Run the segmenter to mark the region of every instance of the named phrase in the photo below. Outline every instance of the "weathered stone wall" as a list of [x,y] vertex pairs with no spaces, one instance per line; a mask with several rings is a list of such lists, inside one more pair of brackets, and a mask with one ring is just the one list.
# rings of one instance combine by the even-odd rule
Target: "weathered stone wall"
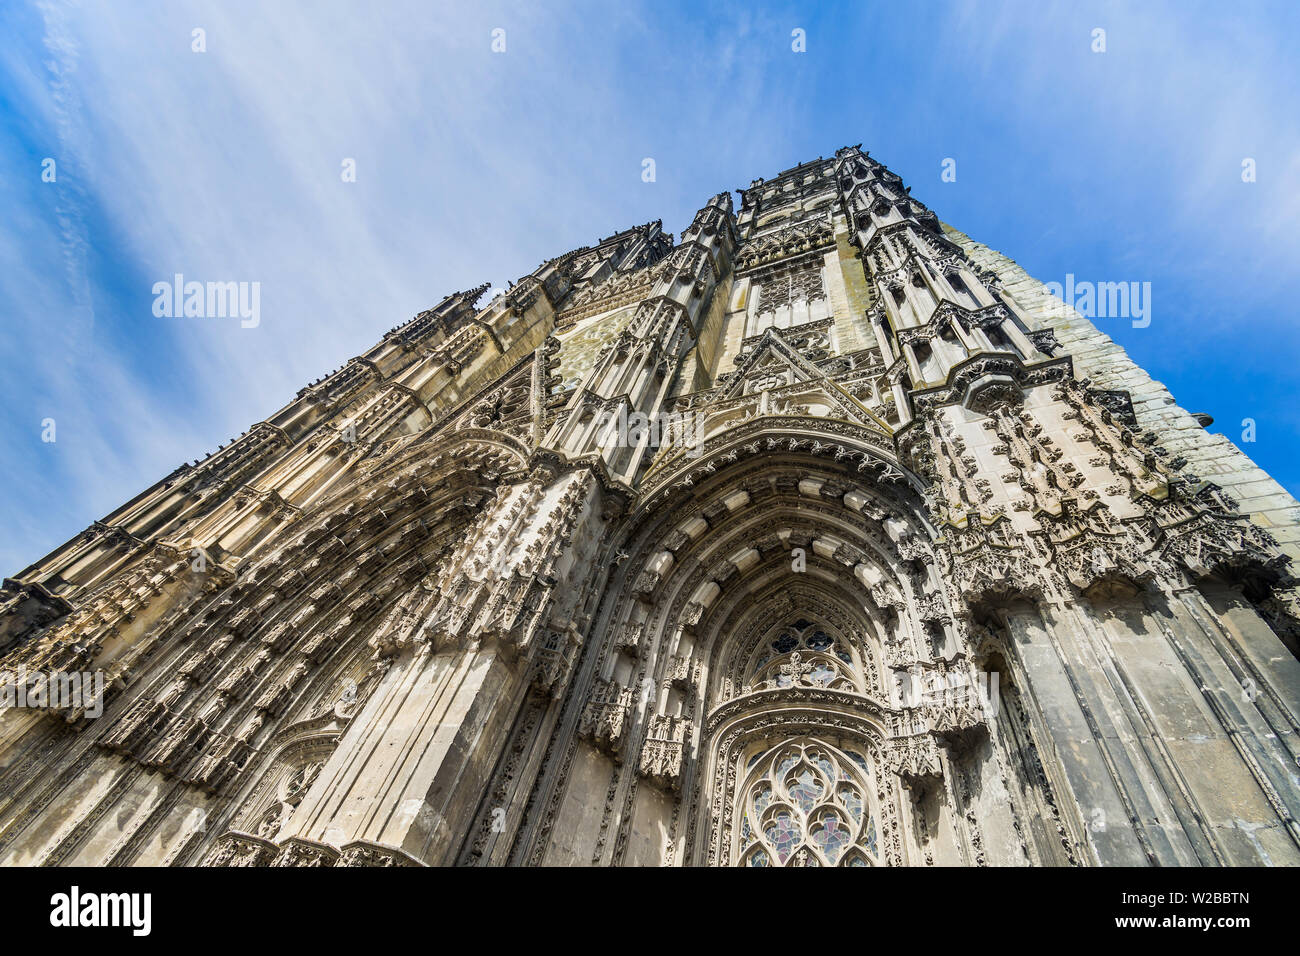
[[1077,376],[1091,379],[1098,389],[1129,391],[1139,426],[1160,435],[1160,444],[1172,455],[1187,459],[1187,470],[1222,487],[1256,523],[1268,530],[1294,559],[1300,559],[1300,503],[1225,435],[1207,432],[1187,410],[1178,405],[1170,390],[1130,359],[1126,351],[1081,314],[1044,290],[1043,282],[1028,275],[1015,261],[946,225],[945,231],[977,265],[997,273],[1006,289],[1041,328],[1053,329],[1064,353],[1072,355]]

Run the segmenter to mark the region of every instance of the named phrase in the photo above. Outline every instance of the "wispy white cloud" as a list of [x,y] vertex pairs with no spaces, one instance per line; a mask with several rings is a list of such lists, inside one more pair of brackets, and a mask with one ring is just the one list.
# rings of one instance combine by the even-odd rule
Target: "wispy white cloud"
[[[0,188],[17,191],[0,233],[0,293],[10,313],[0,330],[6,353],[24,357],[2,384],[11,415],[0,432],[0,450],[21,465],[7,477],[0,517],[0,571],[12,572],[173,468],[268,415],[302,386],[372,344],[386,330],[448,292],[489,280],[501,286],[547,257],[650,218],[678,231],[706,196],[860,140],[887,162],[928,169],[964,135],[963,160],[1001,164],[979,189],[1020,216],[1046,202],[1060,210],[1043,229],[1072,240],[1083,222],[1127,242],[1124,255],[1180,278],[1208,268],[1224,251],[1207,241],[1215,227],[1241,239],[1230,265],[1268,283],[1296,259],[1300,162],[1287,85],[1269,77],[1288,35],[1209,10],[1203,28],[1170,16],[1171,7],[998,5],[953,3],[924,16],[880,6],[773,8],[738,2],[700,12],[689,5],[585,2],[560,10],[520,4],[343,3],[44,3],[10,15],[21,29],[0,30],[0,69],[12,107],[9,156],[0,156]],[[262,325],[242,330],[236,321],[153,318],[149,286],[180,271],[190,278],[261,282]],[[1260,152],[1261,188],[1251,201],[1221,177],[1248,143]],[[1140,190],[1164,190],[1162,217],[1138,228],[1124,218]],[[59,184],[41,192],[25,150],[59,155]],[[1155,149],[1172,171],[1167,182],[1131,174]],[[952,199],[918,176],[916,193],[947,217]],[[1110,32],[1106,58],[1086,52],[1093,20]],[[40,418],[59,419],[58,445],[38,442]],[[808,54],[791,53],[791,28],[808,30]],[[641,159],[656,158],[658,182],[641,182]],[[491,52],[491,29],[506,29],[507,53]],[[357,182],[340,181],[342,160],[357,160]],[[191,52],[193,29],[206,30],[206,53]],[[982,240],[981,223],[953,222]],[[1039,192],[1017,185],[1033,173]],[[992,229],[1001,210],[986,204]],[[964,164],[963,184],[979,178]]]
[[[5,330],[15,352],[32,356],[25,375],[10,391],[33,399],[33,408],[9,427],[5,444],[21,447],[35,469],[7,489],[16,507],[0,528],[0,559],[17,568],[177,465],[267,416],[303,385],[372,344],[386,330],[450,291],[488,280],[503,285],[547,257],[646,218],[686,221],[701,197],[682,167],[690,138],[662,130],[625,95],[640,70],[650,83],[668,83],[681,66],[645,42],[647,9],[603,10],[601,44],[582,36],[583,10],[561,17],[522,6],[441,8],[405,1],[360,12],[355,3],[133,5],[41,2],[41,49],[9,45],[0,55],[36,125],[54,137],[60,165],[55,208],[64,279],[49,274],[50,222],[15,218],[6,230],[5,283],[19,302],[47,304],[47,322],[31,312]],[[178,272],[192,279],[261,282],[262,322],[256,330],[218,319],[157,319],[151,312],[149,286]],[[700,90],[697,108],[735,115],[752,104],[711,86],[714,36],[689,36],[682,43],[701,58],[674,85]],[[57,446],[33,445],[44,407],[60,422]],[[639,181],[641,158],[658,157],[660,180],[653,188]],[[760,66],[734,54],[729,69],[755,80]],[[494,27],[508,31],[505,55],[489,48]],[[357,161],[357,182],[340,179],[344,158]],[[564,143],[584,127],[592,151]],[[190,49],[195,28],[205,30],[206,53]],[[571,75],[564,60],[582,58],[583,75]]]

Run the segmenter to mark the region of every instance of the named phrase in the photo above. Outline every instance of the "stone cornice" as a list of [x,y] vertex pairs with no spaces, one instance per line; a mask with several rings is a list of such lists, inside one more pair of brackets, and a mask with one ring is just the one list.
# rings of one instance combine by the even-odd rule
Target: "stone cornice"
[[720,704],[709,713],[704,728],[706,736],[711,736],[724,724],[753,711],[765,711],[782,706],[809,706],[839,708],[853,713],[875,719],[882,733],[886,732],[889,716],[898,712],[873,697],[859,693],[821,687],[803,685],[775,689],[761,688],[732,698]]

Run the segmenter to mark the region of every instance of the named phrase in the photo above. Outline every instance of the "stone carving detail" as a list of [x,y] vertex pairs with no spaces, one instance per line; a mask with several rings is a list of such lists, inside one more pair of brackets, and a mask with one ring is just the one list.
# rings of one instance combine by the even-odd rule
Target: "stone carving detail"
[[400,850],[363,842],[355,842],[345,846],[334,865],[342,867],[376,867],[383,868],[420,866],[419,862]]
[[674,789],[679,789],[692,723],[686,718],[653,714],[641,752],[639,769],[641,774],[662,785]]
[[781,308],[788,308],[797,302],[812,302],[826,297],[820,270],[811,268],[785,275],[773,275],[765,278],[762,285],[762,290],[757,309],[758,314],[772,313]]
[[933,737],[927,734],[920,734],[915,736],[892,739],[883,754],[885,768],[898,776],[908,785],[923,785],[942,776],[942,771],[936,745]]
[[278,853],[269,865],[276,867],[329,867],[337,865],[340,855],[338,851],[331,847],[305,840],[292,838],[281,845]]
[[[707,201],[678,240],[647,222],[548,260],[485,303],[483,285],[456,293],[386,333],[373,348],[304,388],[287,407],[198,462],[184,465],[0,587],[0,666],[15,697],[0,816],[0,863],[253,866],[586,865],[1208,865],[1300,862],[1300,790],[1277,768],[1293,766],[1296,700],[1279,675],[1300,646],[1300,603],[1289,564],[1300,512],[1219,437],[1209,438],[1135,371],[1066,347],[1095,339],[1085,321],[1033,313],[1038,289],[1014,265],[950,230],[887,169],[856,145],[799,166]],[[1195,715],[1198,736],[1228,742],[1209,771],[1165,734]],[[1238,832],[1269,833],[1268,857],[1206,816],[1230,797]],[[103,677],[93,696],[63,694],[60,676]],[[1107,839],[1091,839],[1089,812],[1115,806]],[[1170,697],[1170,686],[1204,696],[1205,707]]]
[[829,222],[822,220],[808,220],[771,234],[760,236],[746,244],[737,261],[738,270],[742,272],[775,262],[822,249],[835,241]]
[[620,754],[630,721],[633,691],[614,682],[599,681],[593,690],[580,719],[579,733],[616,756]]
[[248,834],[230,832],[220,837],[203,863],[207,866],[248,867],[268,866],[275,858],[279,848],[269,840]]
[[988,523],[973,517],[962,525],[946,525],[938,544],[950,585],[958,596],[968,604],[977,604],[990,598],[1015,594],[1041,594],[1042,586],[1039,571],[1032,561],[1024,542],[1011,527],[1008,518],[1002,517]]

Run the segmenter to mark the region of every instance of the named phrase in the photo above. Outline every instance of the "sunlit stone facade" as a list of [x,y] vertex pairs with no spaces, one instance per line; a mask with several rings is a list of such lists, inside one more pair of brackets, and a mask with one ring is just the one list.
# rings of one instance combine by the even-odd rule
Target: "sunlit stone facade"
[[944,226],[890,171],[855,146],[787,171],[708,201],[677,240],[652,222],[550,260],[486,304],[482,288],[445,298],[205,460],[181,468],[3,585],[0,667],[30,683],[50,674],[103,673],[102,700],[29,700],[0,712],[0,863],[54,865],[1211,865],[1300,864],[1297,617],[1289,560],[1297,552],[1296,502],[1223,437],[1210,434],[1085,318],[1051,300],[1011,261]]

